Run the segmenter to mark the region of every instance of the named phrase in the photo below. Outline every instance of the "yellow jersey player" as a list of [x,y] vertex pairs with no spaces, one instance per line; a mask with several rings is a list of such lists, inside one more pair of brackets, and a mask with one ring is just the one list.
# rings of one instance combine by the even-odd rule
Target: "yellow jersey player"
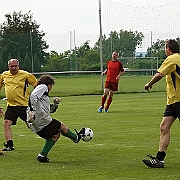
[[177,118],[180,120],[180,55],[180,51],[178,42],[175,40],[171,39],[166,41],[165,46],[165,53],[167,57],[157,71],[157,72],[151,80],[145,85],[145,88],[148,92],[150,88],[151,89],[154,84],[160,80],[165,76],[166,76],[166,80],[167,86],[166,90],[167,92],[167,103],[162,121],[160,125],[160,134],[159,149],[156,156],[148,155],[151,159],[143,159],[144,164],[150,167],[155,168],[163,168],[164,166],[164,161],[166,154],[167,149],[170,141],[170,129],[172,125]]
[[26,111],[28,104],[29,94],[30,96],[29,89],[29,84],[35,87],[37,83],[37,81],[36,77],[32,74],[26,71],[22,70],[19,69],[19,61],[16,59],[10,59],[8,62],[8,66],[9,70],[8,71],[4,71],[0,76],[0,91],[3,86],[5,87],[5,93],[7,102],[7,106],[6,111],[4,115],[4,124],[3,122],[4,129],[4,133],[6,141],[6,143],[4,143],[5,148],[1,150],[4,151],[9,151],[14,150],[14,146],[13,142],[12,137],[11,125],[16,125],[16,124],[18,117],[22,119],[25,123],[27,118]]

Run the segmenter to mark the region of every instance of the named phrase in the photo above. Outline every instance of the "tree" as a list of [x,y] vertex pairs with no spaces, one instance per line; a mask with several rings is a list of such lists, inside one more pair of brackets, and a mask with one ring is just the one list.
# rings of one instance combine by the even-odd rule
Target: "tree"
[[[40,61],[39,65],[45,63],[45,57],[47,53],[45,52],[48,47],[49,46],[45,43],[47,42],[43,40],[44,35],[46,34],[39,30],[40,26],[37,22],[32,20],[33,16],[30,10],[27,14],[22,14],[20,10],[20,12],[15,12],[15,11],[11,14],[7,14],[5,15],[6,21],[2,24],[0,26],[1,27],[0,32],[0,52],[2,52],[2,56],[4,61],[8,61],[9,53],[14,58],[20,57],[22,61],[23,65],[24,64],[25,58],[27,55],[31,58],[32,58],[36,55]],[[28,71],[32,71],[32,63],[29,67],[28,65]]]
[[145,56],[150,57],[158,57],[158,59],[165,59],[166,57],[164,50],[165,44],[165,40],[160,40],[158,38],[156,42],[153,42],[152,46],[147,49],[147,55]]
[[0,73],[2,73],[4,71],[5,67],[5,63],[3,62],[2,53],[0,51]]
[[41,72],[41,68],[42,66],[39,61],[37,54],[35,54],[34,57],[33,61],[34,59],[33,65],[34,63],[34,72]]
[[130,31],[126,31],[120,30],[119,36],[120,40],[119,44],[118,42],[118,47],[115,48],[119,48],[119,50],[120,56],[129,57],[133,57],[137,47],[141,45],[142,43],[143,37],[144,37],[142,33],[143,32],[134,31],[136,32]]
[[[76,55],[77,53],[76,60],[77,62],[75,63],[78,63],[78,70],[97,70],[97,66],[99,71],[100,68],[99,61],[98,57],[97,59],[97,54],[95,50],[91,48],[88,41],[85,42],[85,43],[78,48],[76,50]],[[99,54],[99,49],[98,51],[98,56]],[[98,66],[97,64],[98,62]]]
[[21,63],[20,68],[21,66],[23,70],[30,71],[31,66],[32,68],[31,64],[31,60],[27,52],[23,62]]
[[[119,32],[113,31],[110,32],[109,37],[105,37],[107,36],[105,34],[102,38],[102,46],[104,58],[109,59],[111,58],[111,55],[113,51],[118,51],[120,57],[133,57],[135,52],[136,48],[142,44],[143,36],[142,32],[134,31],[136,32],[131,31],[121,30]],[[100,38],[96,44],[95,44],[98,49],[100,46]]]
[[56,51],[51,51],[47,57],[46,55],[47,63],[44,65],[43,70],[44,71],[59,71],[57,72],[64,71],[69,71],[70,61],[69,63],[69,58],[67,54],[67,52],[58,54]]

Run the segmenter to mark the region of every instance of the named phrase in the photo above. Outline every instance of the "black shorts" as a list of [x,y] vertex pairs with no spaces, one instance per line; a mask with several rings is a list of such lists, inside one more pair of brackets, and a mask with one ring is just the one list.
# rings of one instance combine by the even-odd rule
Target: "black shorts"
[[169,105],[167,105],[164,113],[164,117],[171,116],[175,118],[176,119],[177,117],[180,121],[180,102],[176,102],[176,103]]
[[12,125],[16,125],[16,124],[18,117],[20,118],[24,121],[26,121],[27,117],[26,110],[27,110],[27,106],[10,106],[8,105],[6,110],[4,119],[6,120],[10,120],[12,121]]
[[62,123],[56,120],[57,119],[52,119],[51,123],[49,124],[41,130],[40,131],[35,134],[37,134],[41,137],[45,139],[47,139],[52,138],[52,137],[60,132],[61,124]]

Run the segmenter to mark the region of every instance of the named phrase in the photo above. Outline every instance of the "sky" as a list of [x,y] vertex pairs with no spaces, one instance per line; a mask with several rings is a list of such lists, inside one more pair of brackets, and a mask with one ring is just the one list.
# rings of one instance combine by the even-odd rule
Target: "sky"
[[[94,46],[95,42],[98,40],[100,32],[99,23],[99,0],[50,0],[52,1],[44,0],[35,0],[37,1],[29,0],[6,0],[1,2],[0,9],[0,25],[5,21],[5,14],[12,14],[14,10],[16,12],[20,12],[20,11],[24,14],[30,11],[33,16],[33,20],[36,20],[37,23],[40,24],[40,28],[45,34],[44,39],[49,46],[48,51],[57,51],[59,54],[67,50],[72,49],[76,46],[78,47],[84,44],[84,42],[89,41],[90,46]],[[109,1],[120,3],[125,5],[140,6],[159,6],[175,2],[178,2],[178,0],[159,0],[157,1],[153,0],[149,1],[141,0],[111,0]],[[101,1],[107,1],[103,0]]]

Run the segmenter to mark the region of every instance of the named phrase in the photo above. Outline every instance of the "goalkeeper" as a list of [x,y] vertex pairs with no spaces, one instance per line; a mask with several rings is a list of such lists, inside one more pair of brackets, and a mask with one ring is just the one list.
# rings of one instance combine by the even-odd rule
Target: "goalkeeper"
[[38,81],[37,86],[32,92],[29,99],[29,105],[27,109],[27,121],[30,127],[30,129],[41,137],[45,139],[45,144],[42,150],[37,157],[38,162],[49,162],[49,158],[47,156],[49,152],[53,146],[59,138],[61,133],[64,136],[69,138],[76,143],[78,143],[80,139],[81,139],[83,134],[83,129],[76,133],[73,133],[71,130],[66,127],[64,123],[52,118],[49,114],[55,112],[58,107],[58,106],[61,101],[61,99],[57,97],[53,99],[53,104],[50,104],[50,100],[48,94],[52,87],[55,83],[54,79],[49,75],[42,75]]

